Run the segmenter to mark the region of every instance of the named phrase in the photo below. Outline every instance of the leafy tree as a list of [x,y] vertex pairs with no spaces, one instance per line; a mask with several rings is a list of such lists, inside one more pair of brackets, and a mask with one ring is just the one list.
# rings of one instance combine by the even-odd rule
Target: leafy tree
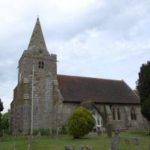
[[93,128],[95,124],[95,121],[92,115],[86,108],[82,107],[77,107],[73,112],[70,117],[68,122],[69,132],[74,138],[80,138],[89,133]]
[[144,116],[150,121],[150,96],[149,98],[145,100],[142,104],[142,108],[141,111]]
[[138,91],[141,101],[142,114],[149,120],[150,120],[149,110],[147,106],[150,106],[150,62],[146,62],[148,63],[142,65],[140,69],[138,82],[137,83],[137,87]]
[[2,129],[6,130],[9,129],[9,113],[7,112],[2,115],[1,124]]
[[137,88],[141,99],[141,103],[142,102],[148,98],[150,94],[150,62],[146,62],[148,63],[142,65],[140,69],[138,83]]
[[3,104],[0,98],[0,112],[4,111],[3,110]]
[[1,121],[2,114],[1,113],[3,110],[3,104],[0,98],[0,136],[2,136],[2,132]]

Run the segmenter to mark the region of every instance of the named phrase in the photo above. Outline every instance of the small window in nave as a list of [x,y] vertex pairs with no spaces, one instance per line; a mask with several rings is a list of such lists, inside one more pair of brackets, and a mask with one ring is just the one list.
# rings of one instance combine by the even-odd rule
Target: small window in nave
[[121,109],[117,108],[117,112],[118,120],[121,120],[120,114],[120,110]]
[[116,120],[115,113],[115,108],[112,109],[113,120]]

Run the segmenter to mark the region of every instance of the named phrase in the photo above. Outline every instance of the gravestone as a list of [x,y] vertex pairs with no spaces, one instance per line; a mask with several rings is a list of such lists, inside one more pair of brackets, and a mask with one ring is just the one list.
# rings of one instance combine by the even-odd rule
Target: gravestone
[[125,138],[125,142],[128,146],[130,143],[129,139]]
[[134,145],[138,146],[139,144],[139,139],[137,138],[133,138],[133,140],[132,140]]
[[112,138],[110,149],[111,150],[118,150],[119,141],[119,137],[118,132],[115,132],[115,134]]
[[86,145],[85,148],[85,150],[92,150],[92,148],[90,146]]
[[72,146],[72,150],[75,150],[75,146],[73,144]]
[[[87,145],[81,145],[80,147],[79,145],[79,150],[92,150],[92,147],[91,147]],[[75,146],[73,145],[66,145],[65,148],[65,150],[75,150]]]
[[71,150],[71,147],[68,145],[66,145],[65,148],[65,150]]
[[148,147],[148,150],[150,150],[150,144]]
[[84,146],[82,144],[79,148],[79,150],[84,150]]
[[66,145],[65,148],[65,150],[75,150],[75,146],[73,145]]

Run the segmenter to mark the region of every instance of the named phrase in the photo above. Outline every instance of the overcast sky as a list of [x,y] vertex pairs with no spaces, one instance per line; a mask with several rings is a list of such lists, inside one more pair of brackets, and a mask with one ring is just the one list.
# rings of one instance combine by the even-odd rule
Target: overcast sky
[[139,69],[142,63],[146,63],[150,58],[150,0],[71,0],[0,0],[0,86],[0,96],[4,104],[5,112],[10,107],[10,103],[13,98],[13,90],[17,84],[17,67],[19,58],[28,45],[30,38],[37,16],[39,15],[45,39],[49,52],[57,54],[58,58],[58,73],[62,74],[84,76],[103,78],[124,80],[133,90],[136,86],[135,82],[137,81]]

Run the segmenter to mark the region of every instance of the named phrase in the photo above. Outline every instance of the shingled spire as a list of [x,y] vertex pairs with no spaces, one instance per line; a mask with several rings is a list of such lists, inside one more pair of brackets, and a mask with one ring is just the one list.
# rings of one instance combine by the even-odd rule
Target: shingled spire
[[46,46],[42,31],[39,19],[38,17],[35,25],[35,26],[33,30],[33,33],[32,33],[30,41],[28,46],[28,50],[32,50],[42,52],[48,52]]

